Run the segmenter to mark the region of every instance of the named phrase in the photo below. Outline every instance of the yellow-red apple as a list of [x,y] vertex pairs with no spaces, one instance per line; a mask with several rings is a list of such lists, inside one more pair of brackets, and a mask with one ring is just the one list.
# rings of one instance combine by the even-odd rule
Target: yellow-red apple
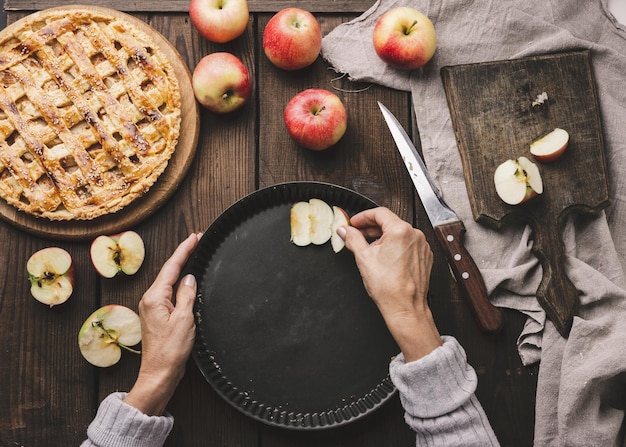
[[189,7],[189,16],[193,24],[201,35],[212,42],[223,43],[233,40],[243,34],[247,27],[249,19],[249,12],[247,0],[191,0]]
[[373,45],[378,56],[389,65],[398,69],[412,70],[423,66],[431,59],[435,52],[437,41],[436,33],[433,25],[429,18],[419,11],[410,7],[396,7],[386,12],[378,19],[373,32]]
[[316,18],[308,11],[297,8],[285,8],[273,16],[266,25],[263,35],[263,49],[268,59],[276,66],[285,70],[299,70],[312,64],[317,58],[320,52],[322,40],[321,28]]
[[241,60],[232,54],[224,52],[216,52],[202,58],[194,69],[192,77],[192,84],[195,96],[199,103],[209,110],[221,114],[228,113],[238,109],[246,103],[252,93],[252,83],[249,72]]
[[345,133],[347,126],[347,111],[338,96],[328,90],[314,88],[303,91],[294,96],[287,105],[284,112],[284,120],[288,133],[293,140],[306,149],[315,150],[324,150],[336,144]]

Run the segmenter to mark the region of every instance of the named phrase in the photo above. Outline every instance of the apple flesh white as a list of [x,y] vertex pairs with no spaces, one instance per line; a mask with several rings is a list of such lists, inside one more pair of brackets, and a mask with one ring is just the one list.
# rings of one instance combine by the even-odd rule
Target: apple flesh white
[[106,278],[114,278],[120,271],[128,275],[135,275],[143,263],[145,256],[145,247],[141,236],[133,231],[126,231],[115,235],[109,236],[103,235],[96,238],[91,244],[90,253],[92,263],[94,267],[100,275]]
[[436,33],[433,25],[429,18],[416,9],[408,7],[396,7],[386,12],[378,19],[373,32],[373,45],[378,56],[386,63],[392,67],[405,70],[412,70],[423,66],[431,59],[435,52],[437,43]]
[[189,7],[189,12],[190,20],[201,35],[212,42],[223,43],[233,40],[243,34],[247,27],[249,19],[249,12],[247,0],[191,0]]
[[569,136],[568,132],[560,128],[555,128],[554,130],[530,144],[530,152],[539,161],[545,163],[550,163],[560,158],[567,148],[569,141]]
[[58,304],[64,303],[72,295],[74,284],[74,267],[71,255],[64,249],[57,247],[48,247],[35,252],[29,259],[26,266],[31,286],[30,290],[33,297],[38,301],[52,307]]
[[78,334],[78,343],[80,351],[84,358],[94,366],[103,367],[112,366],[120,360],[122,348],[137,354],[141,352],[131,348],[139,343],[142,339],[140,318],[134,311],[124,306],[113,304],[102,307],[94,312],[85,320]]
[[303,91],[294,96],[287,105],[284,112],[284,121],[289,135],[297,143],[306,149],[318,151],[327,149],[337,143],[344,136],[347,126],[347,112],[341,100],[332,92],[323,89],[311,88]]
[[192,75],[192,85],[195,97],[201,105],[213,112],[221,114],[229,113],[242,107],[248,100],[252,91],[252,83],[249,72],[240,59],[230,53],[222,52],[216,52],[203,57],[195,68]]
[[340,252],[345,246],[345,242],[337,233],[337,229],[341,227],[350,225],[350,219],[346,211],[341,208],[337,206],[333,206],[333,221],[331,227],[331,245],[335,253]]
[[318,245],[322,245],[329,241],[336,254],[346,245],[336,232],[337,228],[343,225],[349,225],[349,218],[347,213],[341,208],[337,206],[330,207],[324,200],[313,198],[307,202],[303,201],[294,203],[291,208],[290,214],[291,232],[291,241],[298,246],[306,246],[311,244]]
[[543,182],[537,165],[533,163],[525,157],[520,157],[516,160],[508,160],[498,166],[494,174],[494,182],[497,194],[504,202],[510,205],[518,205],[538,195],[543,193]]
[[274,15],[266,25],[263,35],[263,51],[272,64],[279,68],[290,71],[302,69],[314,63],[320,52],[322,41],[322,35],[320,26],[317,20],[310,12],[297,8],[285,8]]

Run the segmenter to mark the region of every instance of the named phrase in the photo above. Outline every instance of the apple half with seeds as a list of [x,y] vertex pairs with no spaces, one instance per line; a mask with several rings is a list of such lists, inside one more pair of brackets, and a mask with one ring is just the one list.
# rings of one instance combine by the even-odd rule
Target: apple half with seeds
[[74,267],[71,255],[64,249],[57,247],[48,247],[35,252],[29,259],[26,266],[31,286],[30,290],[33,297],[38,301],[52,307],[58,304],[64,303],[72,295],[74,284]]
[[141,236],[133,231],[126,231],[115,235],[109,236],[102,235],[95,238],[91,245],[90,254],[92,263],[94,267],[100,275],[106,278],[114,278],[120,271],[128,275],[134,275],[140,269],[145,257],[145,247]]
[[341,208],[337,206],[332,207],[327,203],[320,199],[313,198],[306,202],[305,201],[297,202],[291,207],[290,215],[291,231],[291,241],[298,246],[306,246],[310,244],[319,245],[323,245],[330,240],[334,251],[339,252],[345,245],[341,239],[336,233],[336,229],[343,225],[349,225],[349,218],[347,213]]
[[515,160],[508,160],[499,165],[496,169],[494,175],[494,182],[497,194],[504,202],[510,205],[518,205],[538,195],[543,193],[543,182],[537,165],[532,162],[527,158],[522,156]]
[[563,129],[559,128],[556,128],[544,136],[534,141],[530,146],[530,152],[539,161],[545,163],[550,163],[561,157],[568,146],[569,142],[569,133]]
[[132,310],[122,305],[112,304],[100,308],[94,312],[85,320],[78,334],[78,343],[81,354],[92,365],[100,367],[109,367],[120,361],[122,349],[138,354],[141,352],[131,348],[139,343],[142,339],[140,317]]

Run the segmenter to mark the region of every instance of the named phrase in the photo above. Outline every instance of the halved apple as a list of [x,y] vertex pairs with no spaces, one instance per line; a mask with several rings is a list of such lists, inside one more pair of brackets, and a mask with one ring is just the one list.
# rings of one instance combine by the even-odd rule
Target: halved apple
[[311,244],[311,235],[310,237],[311,230],[310,207],[309,202],[296,202],[291,208],[290,215],[291,241],[298,246],[305,246]]
[[498,166],[494,174],[494,182],[497,194],[506,203],[512,205],[518,205],[538,195],[543,193],[543,182],[538,167],[527,158],[522,156],[515,160],[508,160]]
[[555,128],[554,130],[530,144],[530,153],[535,156],[538,161],[545,163],[549,163],[554,161],[560,157],[565,151],[569,142],[569,136],[568,132],[560,128]]
[[100,308],[94,312],[85,320],[78,334],[78,343],[81,354],[87,361],[95,366],[102,367],[112,366],[120,360],[122,349],[139,354],[141,352],[131,348],[141,342],[141,325],[139,316],[132,310],[122,305],[112,304]]
[[57,247],[48,247],[35,252],[29,259],[26,266],[31,286],[30,290],[33,297],[37,300],[52,307],[55,305],[63,303],[70,297],[73,291],[74,281],[74,267],[71,255],[64,249]]
[[342,226],[346,226],[350,225],[350,220],[349,216],[345,210],[337,206],[333,206],[333,222],[331,226],[331,245],[335,253],[339,252],[345,247],[345,243],[343,239],[337,234],[337,229]]
[[120,272],[130,275],[136,274],[143,262],[145,257],[145,247],[142,238],[135,231],[127,231],[111,236],[99,236],[92,242],[90,250],[91,260],[93,265],[100,275],[106,278],[112,278]]

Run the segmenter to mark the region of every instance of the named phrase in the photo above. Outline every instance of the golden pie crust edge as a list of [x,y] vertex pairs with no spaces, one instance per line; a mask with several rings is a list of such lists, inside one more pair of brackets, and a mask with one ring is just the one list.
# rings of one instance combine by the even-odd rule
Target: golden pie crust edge
[[[181,123],[181,95],[178,80],[171,62],[151,37],[131,21],[124,18],[124,14],[109,14],[105,8],[85,8],[69,7],[68,9],[54,8],[35,13],[22,19],[0,32],[0,46],[3,50],[0,56],[0,67],[4,71],[6,59],[5,49],[12,47],[12,53],[26,51],[20,45],[28,39],[27,33],[33,30],[39,31],[58,21],[64,21],[66,27],[68,22],[81,24],[90,23],[107,23],[119,30],[130,35],[137,45],[132,48],[135,61],[152,62],[157,70],[156,79],[163,82],[164,92],[167,114],[160,117],[161,127],[166,123],[168,132],[164,135],[165,147],[157,154],[145,159],[146,163],[139,171],[135,178],[127,179],[118,184],[112,184],[109,189],[88,200],[85,206],[62,206],[55,210],[37,209],[36,204],[25,203],[19,196],[8,194],[0,183],[0,195],[11,205],[35,217],[42,217],[52,220],[89,220],[118,211],[145,194],[165,170],[178,142]],[[0,159],[0,169],[6,166]]]

